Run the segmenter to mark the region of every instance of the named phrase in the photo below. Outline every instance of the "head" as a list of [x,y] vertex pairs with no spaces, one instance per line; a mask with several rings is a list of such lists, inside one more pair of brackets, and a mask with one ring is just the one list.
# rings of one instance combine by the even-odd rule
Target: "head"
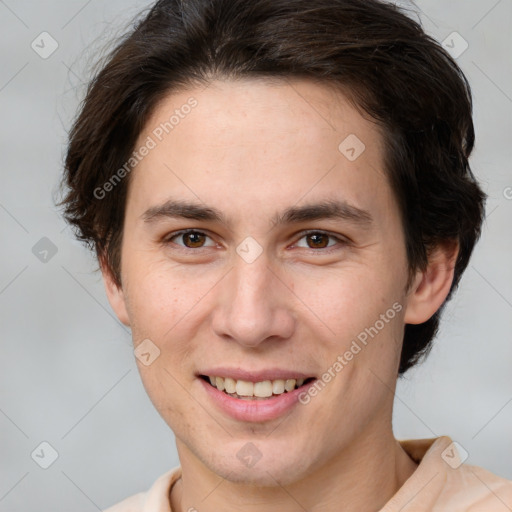
[[[388,388],[428,352],[438,328],[441,311],[458,284],[480,232],[484,199],[467,162],[474,144],[470,88],[461,70],[442,48],[396,6],[374,0],[190,0],[157,2],[110,54],[93,80],[71,132],[65,166],[65,215],[83,241],[96,250],[110,302],[121,321],[131,327],[136,347],[148,339],[161,355],[149,366],[139,364],[148,395],[186,449],[223,477],[232,473],[239,449],[254,438],[268,462],[236,475],[265,483],[265,469],[290,480],[323,463],[362,431],[375,432],[377,423],[390,420],[392,397]],[[219,368],[260,372],[286,369],[317,381],[318,387],[302,395],[304,404],[284,418],[253,422],[228,416],[211,406],[203,377]],[[305,434],[305,424],[316,433],[315,442]]]

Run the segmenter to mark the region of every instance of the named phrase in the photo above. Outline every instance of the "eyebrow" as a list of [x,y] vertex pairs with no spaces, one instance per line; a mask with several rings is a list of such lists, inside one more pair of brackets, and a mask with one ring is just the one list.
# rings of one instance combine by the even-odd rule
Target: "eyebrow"
[[[342,200],[327,200],[318,203],[308,204],[301,206],[293,206],[286,209],[281,213],[276,213],[270,222],[272,226],[297,223],[315,220],[328,219],[337,219],[351,222],[361,227],[370,227],[373,221],[371,214],[367,211],[350,204]],[[183,218],[200,221],[213,221],[227,225],[231,224],[220,210],[200,204],[175,199],[171,199],[162,204],[151,207],[144,212],[141,217],[147,223],[153,223],[166,218]]]

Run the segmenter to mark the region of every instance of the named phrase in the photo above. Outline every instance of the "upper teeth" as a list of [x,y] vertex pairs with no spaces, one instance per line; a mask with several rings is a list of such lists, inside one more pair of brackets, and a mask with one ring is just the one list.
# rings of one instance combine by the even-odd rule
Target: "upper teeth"
[[272,394],[278,395],[287,392],[291,391],[297,387],[301,387],[305,379],[301,378],[297,379],[287,379],[267,380],[253,383],[248,381],[238,380],[227,378],[210,376],[209,379],[211,384],[221,391],[231,394],[235,393],[240,396],[252,396],[264,398],[272,396]]

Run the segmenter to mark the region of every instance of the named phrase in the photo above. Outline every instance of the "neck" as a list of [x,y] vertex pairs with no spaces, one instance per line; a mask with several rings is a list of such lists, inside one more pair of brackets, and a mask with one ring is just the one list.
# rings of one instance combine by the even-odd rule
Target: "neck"
[[182,477],[173,487],[170,498],[172,512],[181,512],[199,510],[203,512],[212,512],[220,510],[226,512],[239,511],[242,507],[245,512],[295,512],[301,509],[313,512],[352,512],[364,510],[378,510],[383,507],[413,473],[418,466],[407,454],[395,439],[390,428],[386,436],[380,432],[373,435],[364,432],[347,447],[318,468],[310,472],[300,480],[283,487],[277,481],[275,487],[263,487],[232,482],[217,475],[204,466],[185,446],[178,443],[182,472]]

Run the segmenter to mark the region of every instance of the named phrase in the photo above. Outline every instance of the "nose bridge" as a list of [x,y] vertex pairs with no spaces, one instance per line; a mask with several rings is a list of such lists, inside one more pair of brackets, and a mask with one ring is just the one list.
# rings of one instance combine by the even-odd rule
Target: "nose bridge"
[[262,312],[269,307],[269,303],[273,300],[272,294],[270,293],[271,283],[274,277],[268,266],[267,260],[262,256],[256,261],[249,263],[239,260],[235,265],[233,275],[233,279],[235,280],[233,304],[242,310],[248,308],[255,312],[255,308],[260,305]]
[[242,257],[236,256],[233,269],[229,274],[223,284],[222,299],[217,305],[214,317],[214,329],[218,335],[231,338],[241,344],[249,346],[256,346],[270,337],[283,338],[289,337],[293,330],[294,323],[292,310],[286,305],[291,303],[285,296],[286,291],[281,289],[265,255],[262,254],[254,260],[249,262]]

